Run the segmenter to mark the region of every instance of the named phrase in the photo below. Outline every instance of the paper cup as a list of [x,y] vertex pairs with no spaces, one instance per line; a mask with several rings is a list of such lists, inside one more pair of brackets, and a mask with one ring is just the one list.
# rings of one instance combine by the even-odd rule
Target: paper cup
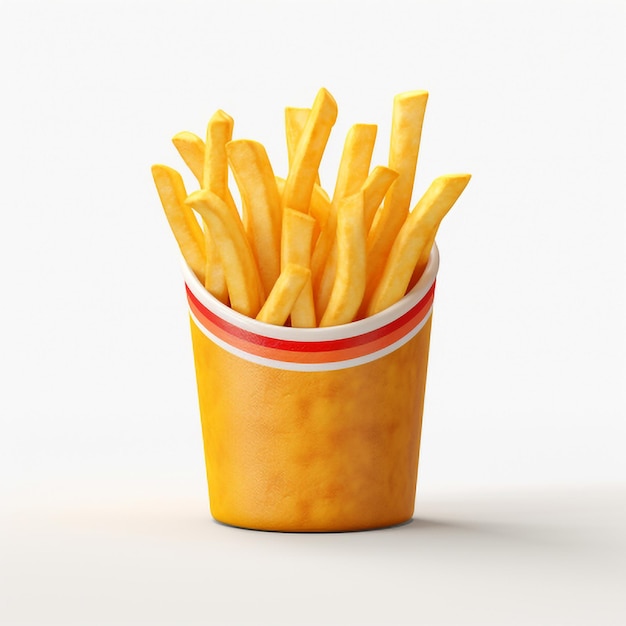
[[435,246],[422,279],[400,302],[374,316],[345,325],[325,328],[301,329],[268,325],[239,314],[210,296],[188,267],[184,267],[197,381],[211,513],[216,520],[231,525],[253,529],[283,531],[344,531],[385,527],[410,520],[414,509],[432,308],[439,257]]

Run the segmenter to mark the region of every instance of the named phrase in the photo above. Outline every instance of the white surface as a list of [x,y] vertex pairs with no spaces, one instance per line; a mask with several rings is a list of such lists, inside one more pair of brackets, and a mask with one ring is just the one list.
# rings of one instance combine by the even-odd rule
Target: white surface
[[626,575],[625,510],[615,510],[615,501],[626,500],[626,489],[528,490],[419,496],[415,519],[408,524],[381,531],[338,534],[286,534],[257,532],[226,527],[208,520],[204,503],[198,498],[185,498],[172,492],[150,499],[96,501],[86,498],[80,502],[57,504],[41,516],[41,508],[19,508],[8,521],[0,518],[8,531],[0,539],[0,588],[5,597],[0,612],[4,624],[104,625],[171,624],[346,626],[376,625],[499,626],[622,624],[626,609],[623,586]]
[[[215,623],[250,623],[255,610],[271,623],[288,623],[287,610],[306,600],[309,623],[333,623],[322,617],[336,610],[342,624],[361,597],[361,623],[389,623],[380,613],[400,587],[404,597],[393,616],[397,624],[412,623],[426,602],[431,623],[471,623],[475,616],[491,616],[493,623],[618,623],[616,546],[623,545],[623,530],[613,527],[626,478],[625,326],[626,314],[624,7],[623,2],[314,2],[5,2],[0,3],[0,166],[1,170],[0,281],[4,290],[0,336],[0,547],[0,578],[0,623],[84,623],[88,606],[97,606],[91,623],[198,623],[210,603]],[[426,518],[444,525],[417,523],[380,534],[287,537],[234,531],[207,522],[202,453],[185,304],[177,253],[154,191],[149,168],[156,161],[183,168],[169,138],[184,128],[202,134],[209,116],[220,107],[235,118],[235,135],[263,141],[278,174],[285,172],[286,154],[282,132],[284,105],[308,106],[322,84],[337,98],[340,114],[322,166],[322,183],[330,189],[347,127],[357,121],[379,123],[376,163],[385,163],[392,97],[402,90],[429,89],[415,197],[439,174],[469,170],[474,178],[439,232],[441,263],[436,297],[419,485]],[[500,532],[526,505],[532,511],[519,528]],[[462,494],[483,494],[489,503],[478,510]],[[575,508],[598,492],[611,494],[587,509]],[[317,585],[297,586],[295,573],[301,572]],[[543,528],[543,501],[554,516]],[[156,509],[143,505],[147,493],[156,497]],[[490,532],[463,529],[474,523]]]

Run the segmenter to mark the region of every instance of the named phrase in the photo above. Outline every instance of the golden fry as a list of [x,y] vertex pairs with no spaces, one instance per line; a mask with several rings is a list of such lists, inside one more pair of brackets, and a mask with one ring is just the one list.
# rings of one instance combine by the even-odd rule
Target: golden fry
[[371,172],[363,184],[362,189],[364,196],[364,221],[366,234],[368,232],[374,219],[376,212],[393,182],[397,179],[398,173],[390,168],[382,166],[377,166]]
[[[313,241],[317,241],[319,235],[327,220],[330,210],[331,202],[328,195],[325,191],[319,184],[314,184],[309,210],[309,214],[315,219],[316,223],[314,231]],[[284,178],[276,176],[275,178],[279,194],[282,198],[286,182]]]
[[369,174],[369,170],[377,132],[377,126],[372,124],[355,124],[348,130],[338,170],[337,178],[333,195],[333,202],[337,203],[343,198],[358,192]]
[[224,304],[229,304],[229,298],[225,275],[218,247],[208,227],[204,227],[204,236],[206,251],[206,255],[205,276],[204,285],[207,291]]
[[[284,209],[281,248],[281,264],[283,268],[289,264],[295,264],[310,269],[311,255],[313,239],[316,223],[314,218],[301,212],[290,209]],[[312,284],[310,277],[300,293],[291,310],[291,326],[296,327],[316,327],[316,320]]]
[[203,284],[205,279],[205,270],[206,258],[204,236],[201,228],[192,210],[185,204],[186,190],[181,176],[176,170],[164,165],[152,165],[152,175],[167,219],[183,256],[189,266]]
[[[315,307],[319,317],[324,311],[327,299],[321,305],[320,291],[326,267],[333,264],[329,258],[332,252],[337,234],[337,208],[331,203],[329,207],[329,211],[321,231],[315,243],[311,257],[311,273],[313,284],[313,292],[315,296]],[[328,286],[325,291],[330,298],[330,289]]]
[[369,124],[355,124],[350,128],[345,141],[332,200],[328,208],[323,227],[316,244],[311,265],[317,312],[320,316],[327,306],[334,281],[336,261],[337,257],[335,245],[338,206],[343,199],[359,191],[364,182],[367,178],[377,132],[377,126]]
[[[207,188],[215,193],[234,207],[234,202],[227,186],[227,171],[225,167],[225,156],[223,143],[232,133],[232,120],[222,112],[218,111],[209,123],[207,137],[210,141],[210,149],[207,153],[205,142],[195,134],[187,131],[180,132],[172,138],[172,142],[187,165],[199,183],[201,189]],[[209,232],[205,229],[204,233],[206,254],[205,279],[205,288],[217,298],[225,304],[228,300],[227,289],[223,270],[221,264],[218,251]]]
[[398,172],[399,176],[390,189],[381,208],[376,214],[367,239],[367,282],[365,299],[368,300],[380,277],[389,251],[409,211],[421,138],[422,127],[428,96],[427,91],[413,91],[399,94],[394,98],[388,167]]
[[285,107],[285,124],[286,138],[288,157],[288,163],[291,168],[298,144],[304,130],[306,123],[311,111],[311,108],[291,107]]
[[175,135],[172,139],[173,143],[183,160],[197,180],[201,188],[203,181],[204,158],[205,152],[205,144],[203,140],[192,132],[184,131]]
[[309,211],[310,215],[315,219],[319,228],[323,227],[328,217],[331,203],[326,193],[320,185],[316,184],[313,189]]
[[[288,156],[288,166],[292,167],[293,162],[299,141],[303,133],[309,114],[310,116],[311,108],[286,107],[285,112],[285,125]],[[316,177],[317,184],[319,184],[319,173]]]
[[215,244],[218,248],[224,271],[231,307],[238,312],[254,318],[261,308],[263,301],[263,290],[253,253],[246,236],[240,218],[234,215],[224,201],[215,194],[207,190],[193,192],[186,200],[186,204],[198,212],[206,223]]
[[[336,201],[330,205],[330,210],[326,228],[324,228],[316,244],[312,261],[313,285],[317,315],[321,316],[328,304],[335,280],[336,275],[338,254],[336,237],[337,221]],[[367,234],[374,215],[389,187],[397,177],[397,173],[384,166],[378,166],[372,171],[363,184],[361,190],[363,194],[364,230]]]
[[337,105],[332,96],[326,89],[322,88],[317,94],[310,114],[308,118],[287,176],[282,201],[283,208],[287,207],[307,213],[309,209],[313,188],[317,179],[319,165],[331,131],[337,117]]
[[206,133],[206,144],[203,168],[202,188],[212,192],[225,201],[232,211],[237,212],[235,204],[228,186],[228,164],[226,152],[226,145],[232,138],[234,123],[233,119],[222,110],[217,110],[209,120]]
[[360,192],[343,200],[338,209],[337,216],[337,270],[329,302],[320,321],[320,326],[331,326],[352,322],[360,306],[365,289],[366,271],[366,243],[363,213],[363,193]]
[[237,140],[227,143],[226,153],[235,179],[241,195],[244,218],[244,223],[248,225],[246,231],[254,253],[265,293],[269,293],[280,273],[281,221],[281,202],[274,173],[263,144],[249,140]]
[[456,202],[470,180],[470,174],[458,174],[438,177],[431,185],[408,216],[393,245],[379,283],[374,291],[372,299],[367,308],[367,315],[373,315],[401,299],[405,294],[418,260],[427,247],[429,252],[436,232],[443,218]]
[[273,288],[263,306],[257,315],[256,319],[263,322],[279,325],[284,325],[299,295],[307,282],[310,281],[310,270],[295,264],[287,264],[283,269]]

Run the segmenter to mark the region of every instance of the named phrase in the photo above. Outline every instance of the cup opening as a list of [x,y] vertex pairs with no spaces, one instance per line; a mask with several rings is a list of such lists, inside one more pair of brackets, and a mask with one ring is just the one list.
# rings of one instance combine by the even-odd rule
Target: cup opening
[[426,267],[418,282],[403,298],[386,309],[374,315],[342,325],[326,327],[306,328],[296,328],[265,323],[239,313],[221,302],[207,291],[186,263],[182,260],[182,272],[187,287],[197,300],[214,314],[229,323],[245,331],[277,339],[320,342],[361,335],[381,327],[402,316],[425,297],[434,285],[439,266],[439,252],[437,246],[434,244]]

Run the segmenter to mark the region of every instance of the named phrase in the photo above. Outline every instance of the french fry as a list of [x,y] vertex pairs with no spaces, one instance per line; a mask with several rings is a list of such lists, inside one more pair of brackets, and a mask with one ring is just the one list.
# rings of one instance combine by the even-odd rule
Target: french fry
[[310,282],[310,269],[289,263],[284,267],[266,301],[256,317],[257,320],[267,323],[279,325],[284,325],[300,293],[308,281]]
[[337,118],[337,106],[333,96],[323,87],[317,94],[310,114],[308,118],[287,176],[282,199],[282,206],[303,212],[308,212],[314,185],[317,179],[320,162],[332,128]]
[[[334,275],[332,279],[326,268],[336,268],[336,260],[333,256],[335,245],[337,225],[337,207],[331,203],[325,223],[317,239],[312,253],[311,264],[312,279],[316,312],[319,319],[324,312],[330,297],[330,292],[334,283]],[[322,287],[323,280],[326,279],[326,285]]]
[[289,168],[292,166],[297,147],[305,127],[306,123],[311,111],[311,108],[293,107],[285,107],[285,128]]
[[217,244],[212,235],[208,227],[205,226],[204,231],[206,254],[205,276],[204,285],[209,292],[220,301],[225,304],[229,304],[228,286],[227,288],[226,280],[221,258]]
[[225,202],[215,194],[207,190],[199,190],[187,197],[185,203],[199,213],[206,223],[218,249],[224,270],[231,308],[250,317],[255,317],[263,304],[263,289],[253,253],[238,215],[235,216]]
[[383,166],[377,166],[371,172],[363,184],[362,189],[364,196],[364,227],[368,234],[376,212],[393,182],[397,179],[398,173],[390,168]]
[[[291,107],[286,107],[285,112],[285,125],[289,167],[292,167],[293,162],[299,141],[303,133],[309,115],[311,111],[311,108]],[[319,173],[316,176],[316,182],[319,186]]]
[[244,219],[244,223],[248,225],[247,232],[257,264],[265,293],[269,293],[280,273],[281,233],[281,201],[272,167],[263,144],[249,140],[230,141],[226,146],[226,154],[241,196]]
[[[283,217],[281,248],[281,264],[283,268],[290,264],[295,264],[310,269],[311,256],[313,237],[316,225],[315,219],[309,215],[292,209],[285,209]],[[291,309],[291,327],[316,327],[316,320],[312,284],[310,276]]]
[[396,171],[399,175],[387,194],[384,204],[376,214],[367,239],[367,279],[366,292],[364,300],[368,302],[383,270],[388,253],[409,211],[421,138],[422,127],[428,96],[427,91],[413,91],[399,94],[394,98],[388,167]]
[[[336,201],[331,207],[330,217],[328,221],[328,228],[324,229],[316,246],[312,262],[315,299],[317,313],[319,317],[327,307],[336,276],[338,254],[336,236],[337,214],[333,207],[337,205]],[[367,234],[374,215],[389,187],[397,177],[397,173],[385,166],[378,166],[372,171],[363,184],[361,190],[363,194],[364,230]]]
[[428,249],[428,254],[436,232],[443,218],[455,203],[470,180],[470,174],[458,174],[442,176],[434,180],[428,189],[408,216],[393,245],[379,283],[374,291],[372,299],[367,308],[367,315],[372,315],[386,308],[404,296],[418,261]]
[[[325,224],[329,214],[331,202],[328,196],[321,186],[317,184],[314,186],[309,209],[309,213],[316,221],[319,228],[323,228],[324,224]],[[318,238],[316,234],[315,239]],[[320,233],[316,231],[318,235]]]
[[[308,212],[316,221],[313,238],[314,243],[317,239],[321,230],[324,226],[329,215],[331,202],[328,195],[320,185],[316,184],[314,185]],[[275,178],[279,194],[282,198],[285,186],[285,179],[277,176]]]
[[377,126],[370,124],[355,124],[349,129],[345,141],[332,200],[329,206],[324,223],[327,227],[323,228],[316,243],[311,266],[313,278],[313,284],[316,297],[316,310],[320,316],[327,306],[334,279],[334,266],[336,262],[336,250],[334,250],[338,206],[342,199],[357,192],[367,178],[377,132]]
[[200,225],[192,210],[184,203],[187,194],[182,177],[176,170],[164,165],[152,165],[152,174],[166,217],[183,256],[189,266],[203,284],[205,280],[205,270],[206,258],[204,236]]
[[343,200],[338,209],[337,216],[337,269],[334,283],[328,305],[325,310],[320,322],[320,326],[332,326],[351,322],[359,309],[365,289],[366,271],[366,242],[363,213],[363,193],[359,192]]
[[[212,116],[207,124],[205,148],[202,169],[202,175],[201,188],[214,193],[226,203],[233,214],[237,215],[237,209],[228,185],[228,167],[225,146],[232,137],[234,123],[233,119],[222,110],[218,110]],[[228,301],[228,289],[225,273],[218,248],[210,231],[205,227],[205,236],[207,251],[207,265],[206,276],[207,288],[223,302]]]
[[[210,120],[207,129],[207,144],[199,137],[193,133],[184,131],[174,136],[172,140],[179,153],[199,183],[201,189],[207,189],[215,193],[229,204],[231,210],[236,211],[235,203],[228,188],[225,149],[225,142],[232,138],[233,120],[222,111],[217,111]],[[205,281],[205,288],[223,303],[228,303],[228,293],[224,273],[217,248],[209,232],[205,229],[204,233],[206,253]]]
[[203,183],[204,169],[205,144],[203,140],[192,132],[185,131],[176,134],[172,139],[173,144],[201,187]]
[[368,175],[377,132],[377,126],[373,124],[355,124],[349,130],[346,137],[340,162],[332,200],[336,203],[343,198],[358,192],[366,179]]
[[237,209],[233,198],[228,186],[228,164],[226,152],[226,145],[232,138],[234,123],[233,119],[222,110],[218,110],[211,117],[207,125],[204,162],[203,163],[203,175],[201,188],[212,192],[225,201],[231,210],[236,213]]

